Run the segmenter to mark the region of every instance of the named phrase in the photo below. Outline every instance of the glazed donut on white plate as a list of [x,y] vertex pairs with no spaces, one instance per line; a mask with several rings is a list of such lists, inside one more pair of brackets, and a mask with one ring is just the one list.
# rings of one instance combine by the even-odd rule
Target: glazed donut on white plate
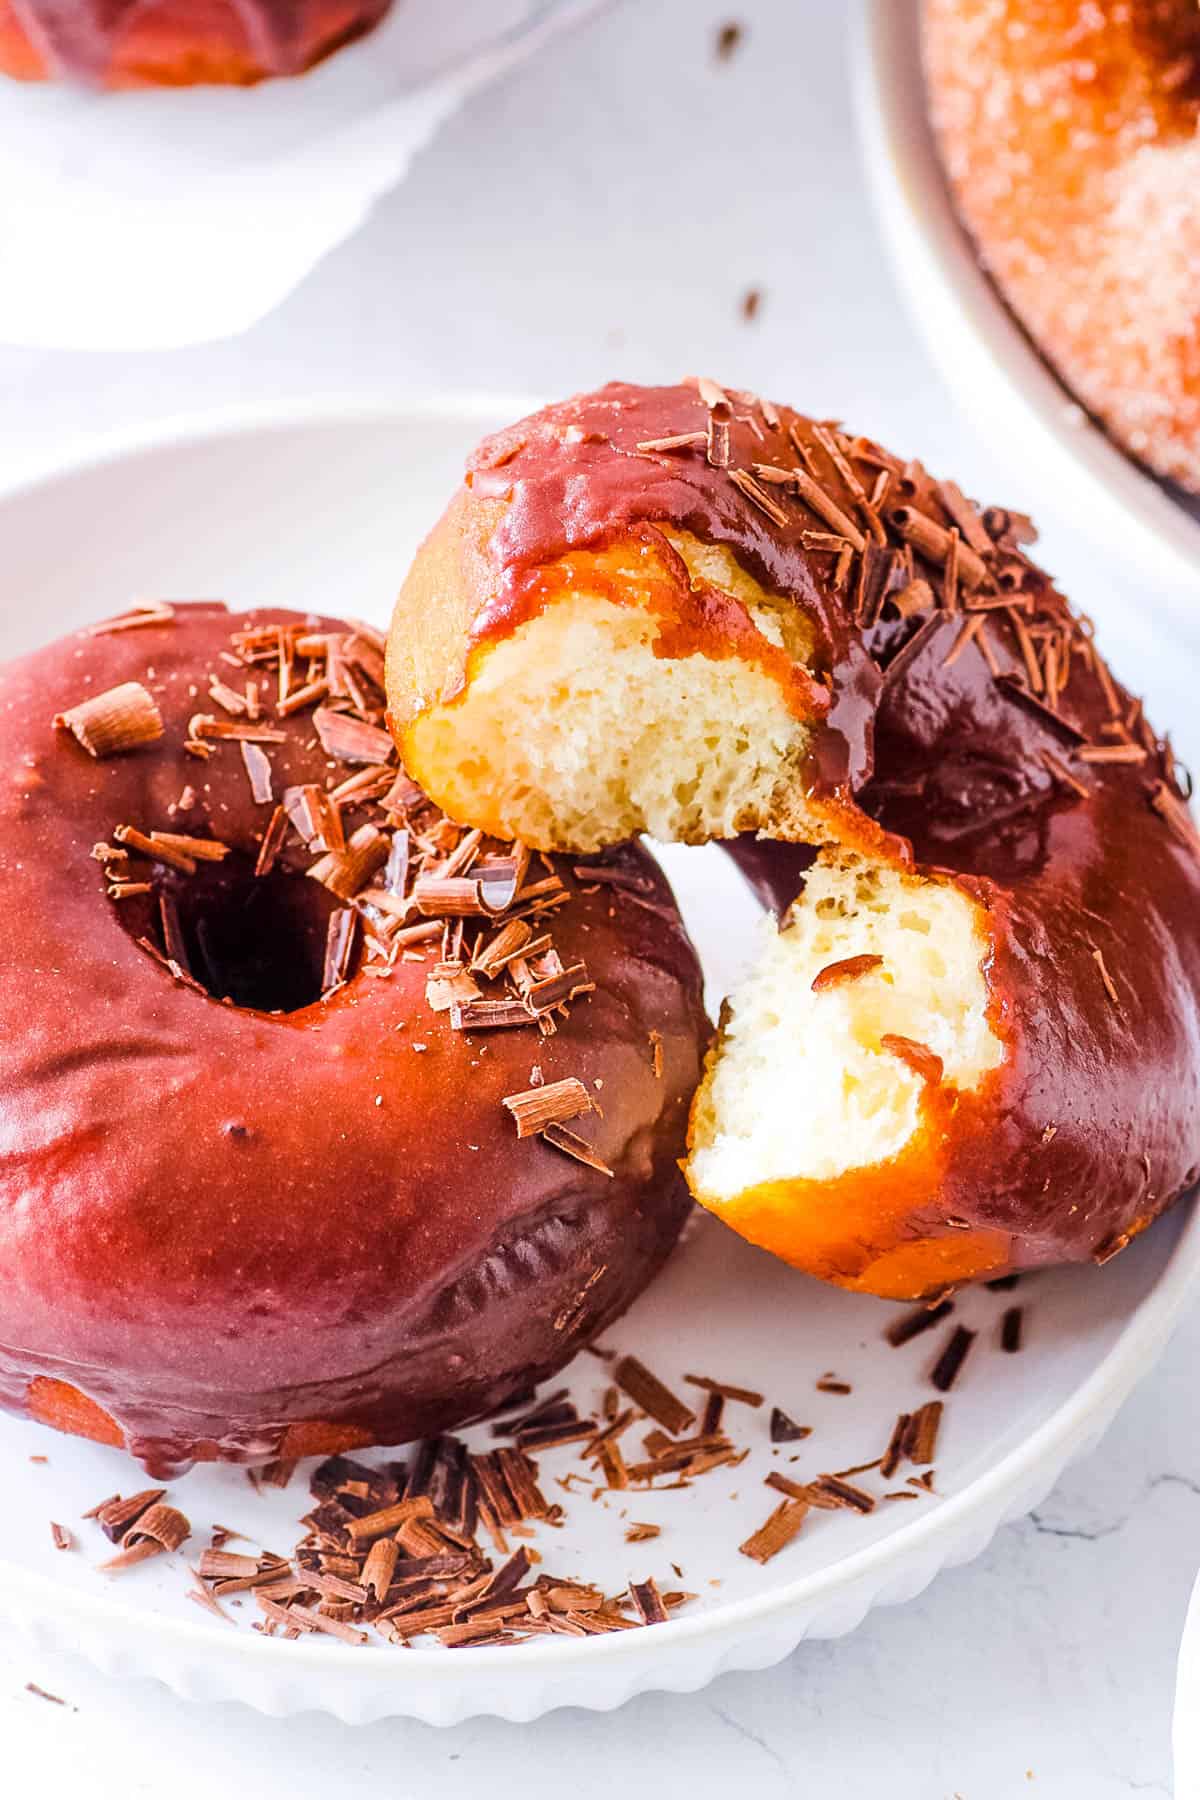
[[[1200,865],[1197,840],[1172,752],[1101,660],[1088,625],[1025,554],[1029,521],[974,506],[957,487],[851,433],[712,382],[653,388],[615,384],[538,413],[485,441],[415,562],[397,604],[388,656],[389,717],[407,767],[454,819],[551,849],[595,850],[642,833],[692,843],[756,833],[766,840],[740,852],[783,913],[750,977],[732,998],[693,1108],[687,1174],[695,1196],[747,1237],[826,1280],[896,1298],[1052,1261],[1109,1258],[1194,1182],[1200,1162]],[[817,851],[806,875],[797,843]]]

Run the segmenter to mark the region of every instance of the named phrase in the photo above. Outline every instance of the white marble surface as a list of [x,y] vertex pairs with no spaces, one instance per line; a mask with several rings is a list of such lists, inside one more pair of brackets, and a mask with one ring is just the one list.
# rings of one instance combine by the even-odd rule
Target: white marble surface
[[[851,0],[629,0],[583,34],[488,93],[450,126],[359,238],[330,259],[274,317],[240,340],[185,353],[141,357],[0,353],[0,480],[46,461],[82,435],[214,405],[337,391],[380,398],[453,386],[559,391],[622,373],[649,379],[700,369],[847,419],[956,473],[968,488],[1039,512],[1047,560],[1117,638],[1136,632],[1137,573],[1088,548],[1085,522],[1058,517],[1012,448],[974,440],[968,412],[941,386],[918,347],[881,258],[855,158],[845,79]],[[874,1616],[849,1640],[805,1647],[774,1672],[728,1678],[695,1698],[647,1697],[608,1717],[564,1713],[526,1728],[481,1721],[448,1734],[395,1722],[353,1732],[317,1716],[279,1724],[235,1708],[195,1709],[149,1686],[112,1684],[78,1669],[50,1680],[30,1656],[0,1657],[2,1791],[94,1800],[165,1793],[196,1800],[233,1789],[305,1800],[353,1786],[393,1795],[557,1794],[721,1793],[741,1781],[763,1800],[812,1792],[911,1800],[1001,1800],[1026,1793],[1081,1800],[1170,1793],[1169,1723],[1176,1643],[1200,1549],[1200,1449],[1193,1426],[1199,1311],[1091,1461],[1072,1473],[1036,1519],[1007,1529],[979,1563],[943,1577],[919,1602]],[[718,67],[711,52],[716,26],[734,12],[749,28],[737,56]],[[72,1703],[61,1709],[24,1691],[39,1675]],[[750,286],[764,293],[757,319],[744,321],[740,301]]]

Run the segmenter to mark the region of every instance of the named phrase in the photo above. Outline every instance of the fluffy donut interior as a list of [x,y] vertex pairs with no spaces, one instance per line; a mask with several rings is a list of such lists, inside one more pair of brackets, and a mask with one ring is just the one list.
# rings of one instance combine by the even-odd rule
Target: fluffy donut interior
[[[982,963],[988,949],[979,907],[957,887],[869,863],[854,854],[823,851],[781,927],[768,922],[766,943],[752,973],[730,1000],[722,1034],[694,1104],[689,1178],[695,1191],[716,1208],[763,1183],[800,1180],[829,1181],[856,1169],[887,1162],[905,1149],[919,1125],[923,1077],[880,1041],[890,1034],[917,1042],[942,1060],[945,1082],[969,1091],[1000,1061],[1004,1049],[986,1019],[987,989]],[[814,979],[831,965],[863,955],[883,958],[871,971],[813,990]]]
[[[541,847],[592,850],[646,832],[667,841],[700,842],[770,825],[777,835],[808,836],[799,776],[809,735],[774,676],[748,656],[660,655],[655,647],[665,624],[651,607],[637,602],[638,583],[646,581],[642,547],[620,546],[577,559],[572,589],[488,651],[455,703],[426,710],[408,728],[406,764],[452,815]],[[811,653],[811,633],[800,613],[761,590],[725,549],[671,533],[694,581],[706,583],[738,599],[761,638],[803,664]]]

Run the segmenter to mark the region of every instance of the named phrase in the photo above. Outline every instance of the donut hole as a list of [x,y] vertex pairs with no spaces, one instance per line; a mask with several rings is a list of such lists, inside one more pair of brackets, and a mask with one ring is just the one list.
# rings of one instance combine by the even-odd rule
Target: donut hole
[[244,1009],[276,1014],[297,1012],[319,1001],[324,990],[325,956],[329,918],[341,903],[321,885],[279,865],[265,876],[255,876],[253,859],[233,853],[219,864],[201,864],[193,876],[168,876],[159,885],[160,917],[174,915],[169,944],[165,927],[160,925],[159,941],[165,954],[175,953],[180,966],[212,996]]
[[[729,1003],[723,1031],[695,1103],[689,1177],[708,1203],[717,1205],[763,1183],[793,1180],[827,1181],[900,1155],[919,1127],[925,1078],[882,1041],[889,1036],[909,1039],[942,1060],[944,1082],[969,1091],[1001,1060],[1002,1046],[989,1025],[983,963],[988,945],[981,908],[960,889],[947,883],[868,865],[845,851],[823,851],[782,925],[766,924],[766,941],[754,970]],[[882,959],[864,971],[812,987],[823,970],[864,955]]]

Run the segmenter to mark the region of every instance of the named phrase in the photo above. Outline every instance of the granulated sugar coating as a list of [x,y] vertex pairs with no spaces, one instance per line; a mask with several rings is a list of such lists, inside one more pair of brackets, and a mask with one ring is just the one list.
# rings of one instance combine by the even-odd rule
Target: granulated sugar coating
[[978,243],[982,261],[1047,358],[1117,441],[1158,473],[1200,492],[1200,9],[1195,0],[925,0],[925,55],[933,120],[963,217]]

